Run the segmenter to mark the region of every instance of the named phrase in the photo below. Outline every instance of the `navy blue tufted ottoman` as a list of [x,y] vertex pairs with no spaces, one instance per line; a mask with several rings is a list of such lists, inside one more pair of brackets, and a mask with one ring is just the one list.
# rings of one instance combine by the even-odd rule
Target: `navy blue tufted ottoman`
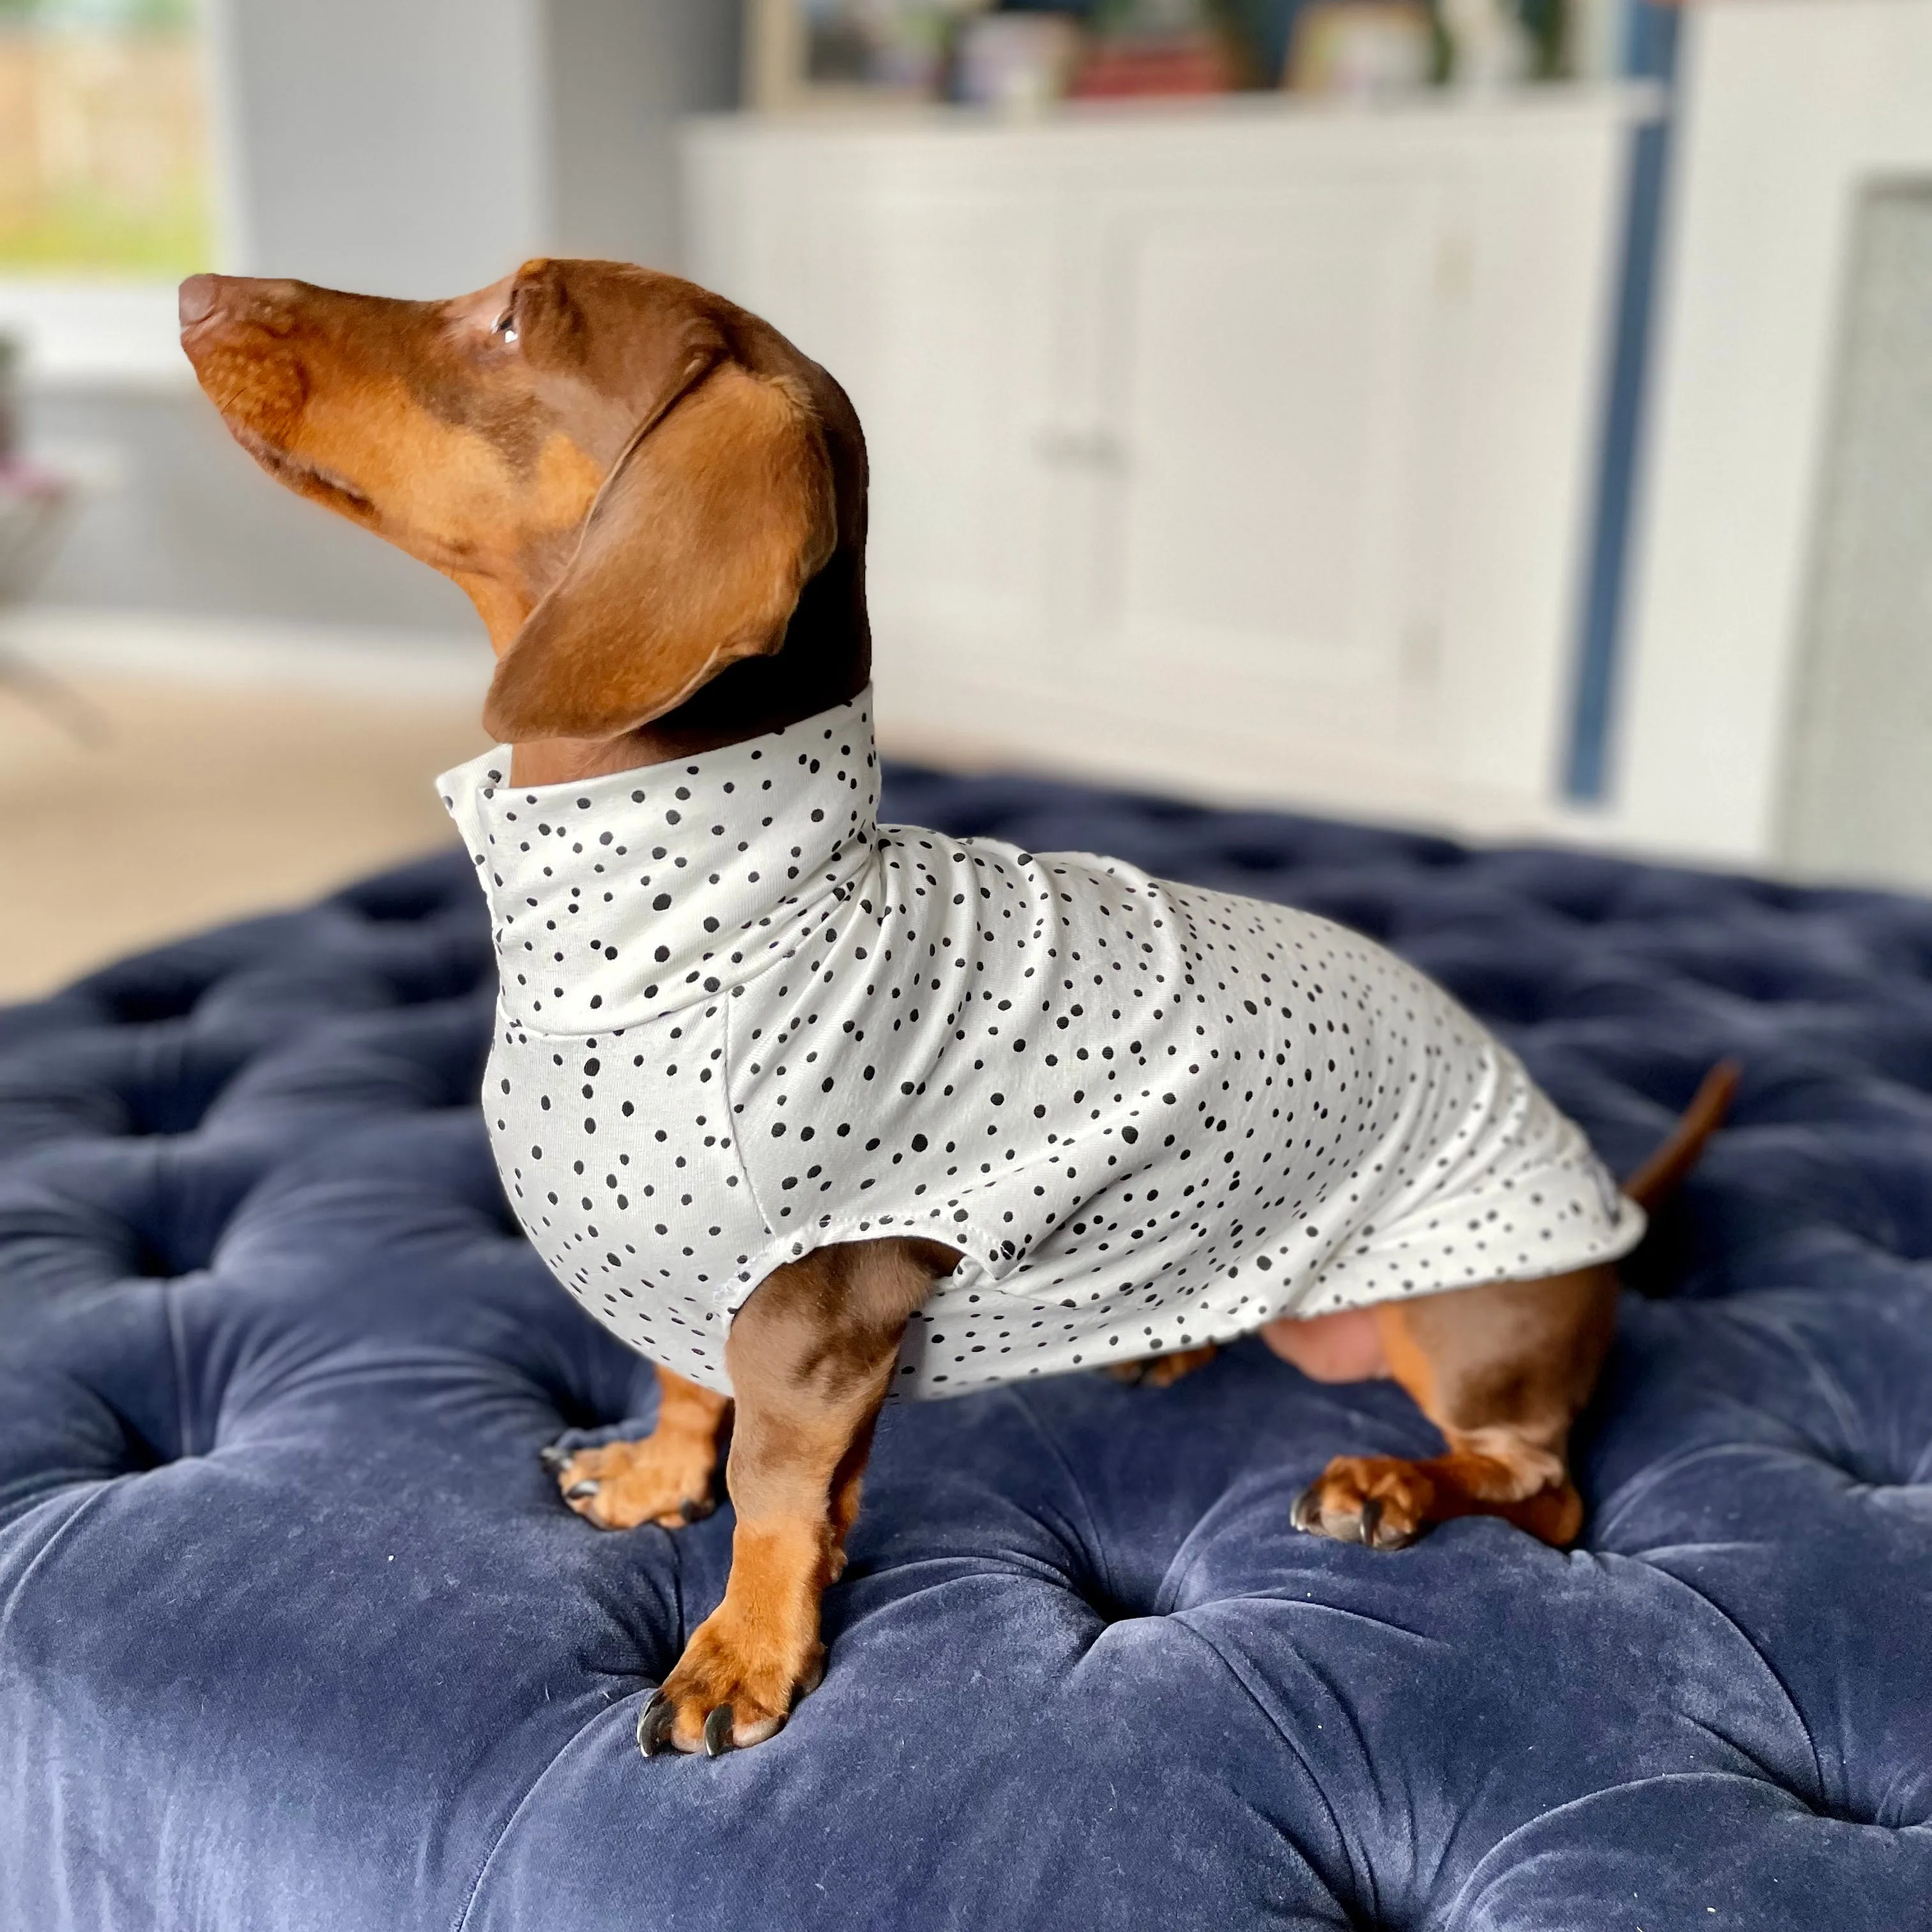
[[322,903],[166,948],[0,1019],[0,1923],[9,1931],[613,1932],[613,1928],[1418,1928],[1468,1932],[1910,1932],[1932,1926],[1932,905],[1871,894],[1807,892],[1570,854],[1498,851],[1270,815],[1216,813],[1039,782],[897,772],[888,815],[1054,848],[1102,848],[1173,877],[1294,901],[1391,941],[1497,1025],[1619,1168],[1634,1164],[1723,1053],[1748,1069],[1736,1119],[1645,1253],[1656,1301],[1634,1297],[1579,1459],[1592,1516],[1580,1550],[1559,1556],[1493,1520],[1454,1522],[1394,1556],[1294,1534],[1288,1502],[1332,1452],[1427,1453],[1430,1432],[1392,1387],[1318,1388],[1250,1342],[1161,1393],[1079,1377],[887,1414],[846,1579],[828,1595],[830,1674],[774,1742],[721,1760],[640,1760],[631,1738],[640,1701],[722,1591],[730,1522],[601,1536],[563,1510],[536,1455],[561,1429],[640,1423],[651,1376],[552,1285],[505,1214],[474,1104],[490,999],[482,907],[460,854],[435,857]]

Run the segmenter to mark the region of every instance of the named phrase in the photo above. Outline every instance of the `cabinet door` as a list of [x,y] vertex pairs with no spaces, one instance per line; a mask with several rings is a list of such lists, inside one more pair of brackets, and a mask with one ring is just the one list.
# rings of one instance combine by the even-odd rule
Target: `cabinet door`
[[1030,447],[1053,392],[1056,264],[1052,203],[1043,197],[989,194],[949,198],[881,196],[866,218],[872,250],[863,296],[869,341],[849,359],[848,388],[868,428],[873,478],[868,576],[880,625],[909,626],[928,646],[1022,656],[1040,648],[1054,623],[1059,507]]
[[1109,224],[1105,411],[1118,441],[1117,514],[1094,643],[1113,674],[1159,692],[1162,704],[1236,712],[1256,733],[1324,734],[1418,751],[1426,738],[1441,601],[1440,541],[1454,362],[1448,195],[1439,170],[1401,176],[1339,172],[1263,194],[1174,200],[1115,214]]
[[770,142],[752,151],[755,178],[736,181],[712,210],[714,223],[738,238],[718,266],[728,292],[772,321],[844,384],[865,426],[871,467],[868,591],[882,668],[915,678],[963,652],[991,671],[1035,663],[1058,626],[1058,506],[1054,476],[1034,446],[1053,410],[1062,200],[1021,158],[952,140],[880,135],[848,141]]

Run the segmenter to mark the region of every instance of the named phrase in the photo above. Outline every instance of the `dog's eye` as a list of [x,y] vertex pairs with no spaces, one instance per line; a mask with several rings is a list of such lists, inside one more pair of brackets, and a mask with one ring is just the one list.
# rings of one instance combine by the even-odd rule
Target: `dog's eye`
[[518,339],[518,332],[515,325],[514,308],[505,310],[493,325],[492,333],[500,338],[506,344],[514,344]]

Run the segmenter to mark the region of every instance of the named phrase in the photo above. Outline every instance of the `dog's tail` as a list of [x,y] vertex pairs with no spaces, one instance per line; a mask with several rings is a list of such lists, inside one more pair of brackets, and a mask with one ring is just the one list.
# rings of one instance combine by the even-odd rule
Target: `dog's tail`
[[1675,1195],[1703,1152],[1706,1144],[1728,1114],[1742,1076],[1738,1062],[1727,1058],[1716,1064],[1705,1076],[1692,1100],[1668,1137],[1622,1185],[1622,1192],[1648,1213],[1654,1213]]

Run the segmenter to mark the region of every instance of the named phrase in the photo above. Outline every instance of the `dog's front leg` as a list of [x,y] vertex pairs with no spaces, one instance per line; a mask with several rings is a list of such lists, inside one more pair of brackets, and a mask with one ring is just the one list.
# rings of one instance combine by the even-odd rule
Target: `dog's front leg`
[[647,1756],[668,1748],[712,1754],[761,1742],[782,1727],[795,1700],[815,1687],[824,1670],[819,1615],[820,1593],[844,1566],[844,1539],[856,1514],[865,1461],[908,1318],[956,1256],[925,1243],[895,1240],[832,1246],[774,1271],[737,1312],[724,1352],[736,1406],[727,1479],[736,1515],[732,1566],[724,1600],[693,1634],[683,1654],[639,1718],[638,1741]]

